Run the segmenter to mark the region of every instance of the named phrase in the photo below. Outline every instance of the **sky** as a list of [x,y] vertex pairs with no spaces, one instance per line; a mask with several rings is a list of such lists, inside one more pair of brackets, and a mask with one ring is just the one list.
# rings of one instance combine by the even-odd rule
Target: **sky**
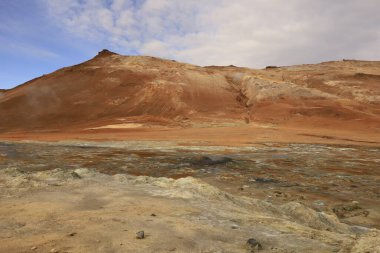
[[380,0],[374,0],[205,0],[0,0],[0,89],[8,89],[34,78],[66,66],[77,64],[93,57],[104,48],[125,55],[150,55],[200,65],[232,65],[256,68],[262,68],[269,65],[278,66],[321,62],[325,61],[347,59],[380,60]]

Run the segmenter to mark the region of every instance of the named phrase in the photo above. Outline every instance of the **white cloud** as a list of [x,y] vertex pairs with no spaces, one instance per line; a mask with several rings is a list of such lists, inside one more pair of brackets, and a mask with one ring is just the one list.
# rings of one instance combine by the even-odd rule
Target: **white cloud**
[[377,13],[380,8],[380,2],[376,0],[316,1],[308,0],[246,0],[202,0],[148,0],[144,1],[122,0],[105,1],[91,0],[69,0],[55,1],[45,0],[44,3],[55,22],[74,34],[93,40],[99,40],[122,53],[137,52],[142,54],[159,56],[202,65],[240,65],[254,67],[262,67],[266,65],[283,65],[316,62],[335,59],[348,58],[380,59],[380,17]]

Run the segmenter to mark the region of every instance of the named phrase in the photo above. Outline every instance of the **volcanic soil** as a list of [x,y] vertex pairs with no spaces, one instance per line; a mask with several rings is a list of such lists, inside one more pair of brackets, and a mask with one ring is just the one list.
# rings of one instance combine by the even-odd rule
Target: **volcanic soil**
[[380,252],[380,62],[347,60],[295,66],[254,69],[232,66],[198,66],[148,56],[124,56],[103,49],[96,57],[77,65],[67,67],[32,80],[13,89],[0,91],[0,252],[258,252]]

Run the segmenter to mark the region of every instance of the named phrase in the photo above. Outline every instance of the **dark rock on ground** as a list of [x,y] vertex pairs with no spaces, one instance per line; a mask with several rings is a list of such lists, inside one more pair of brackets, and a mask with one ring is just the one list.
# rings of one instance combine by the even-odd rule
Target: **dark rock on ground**
[[136,238],[139,239],[144,239],[145,237],[144,231],[140,231],[136,233]]
[[193,162],[194,165],[213,165],[224,164],[232,161],[232,159],[228,157],[224,156],[204,156],[199,159],[194,161]]
[[75,179],[81,179],[82,178],[79,174],[74,171],[72,173],[71,171],[71,176]]
[[250,182],[263,183],[277,183],[278,181],[274,179],[268,178],[252,178],[248,181]]
[[254,253],[252,252],[258,251],[263,249],[262,246],[256,239],[251,238],[249,239],[248,239],[246,244],[249,251],[249,252]]

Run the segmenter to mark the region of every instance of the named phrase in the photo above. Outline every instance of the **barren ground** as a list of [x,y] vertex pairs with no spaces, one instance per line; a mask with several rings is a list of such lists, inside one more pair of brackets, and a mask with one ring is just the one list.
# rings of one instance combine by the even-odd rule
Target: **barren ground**
[[[257,249],[247,249],[246,241],[252,237],[261,244],[262,252],[345,252],[380,253],[380,247],[380,62],[347,60],[308,65],[254,69],[231,66],[197,66],[153,57],[125,56],[104,50],[90,60],[37,78],[9,90],[0,91],[0,252],[253,252]],[[146,238],[136,240],[136,231],[145,230]]]
[[[380,197],[379,148],[371,146],[267,143],[239,146],[185,145],[170,141],[105,141],[99,142],[78,140],[53,142],[3,142],[0,146],[0,202],[0,252],[250,252],[246,245],[248,238],[254,238],[261,243],[264,252],[379,252]],[[146,238],[141,240],[134,238],[139,230],[145,230]]]

